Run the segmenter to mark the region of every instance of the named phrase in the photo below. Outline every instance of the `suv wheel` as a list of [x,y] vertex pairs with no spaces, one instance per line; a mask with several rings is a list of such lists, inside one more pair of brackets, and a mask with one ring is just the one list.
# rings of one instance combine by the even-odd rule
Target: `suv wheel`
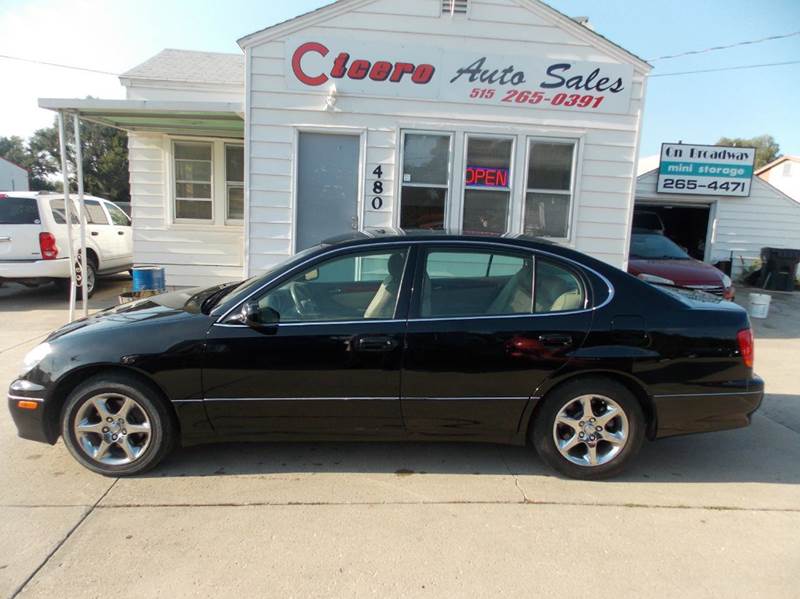
[[84,382],[70,394],[63,412],[61,426],[62,435],[69,451],[77,461],[90,470],[108,476],[126,476],[140,474],[157,465],[171,450],[175,437],[172,416],[154,388],[134,377],[122,374],[101,375]]
[[640,404],[627,388],[613,380],[598,378],[569,382],[557,388],[546,397],[532,429],[532,442],[541,458],[554,469],[571,478],[584,479],[598,479],[616,476],[628,467],[638,452],[644,439],[645,421]]
[[[94,293],[96,285],[96,274],[97,266],[91,258],[86,261],[87,279],[87,296],[92,297]],[[76,260],[75,268],[76,270],[76,297],[79,301],[82,296],[82,284],[83,274],[80,261]],[[57,284],[67,293],[69,293],[70,285],[70,279],[58,279]]]

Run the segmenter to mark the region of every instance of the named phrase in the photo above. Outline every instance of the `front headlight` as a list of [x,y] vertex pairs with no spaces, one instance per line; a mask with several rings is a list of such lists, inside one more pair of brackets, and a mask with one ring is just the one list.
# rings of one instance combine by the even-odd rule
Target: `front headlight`
[[674,286],[675,285],[674,281],[666,278],[650,274],[644,273],[638,274],[638,278],[649,283],[661,284]]
[[29,352],[26,355],[23,360],[23,365],[21,375],[27,374],[29,372],[35,367],[50,353],[52,349],[49,343],[45,342],[35,347]]
[[722,279],[722,283],[724,287],[726,289],[732,286],[732,279],[727,275],[723,273]]

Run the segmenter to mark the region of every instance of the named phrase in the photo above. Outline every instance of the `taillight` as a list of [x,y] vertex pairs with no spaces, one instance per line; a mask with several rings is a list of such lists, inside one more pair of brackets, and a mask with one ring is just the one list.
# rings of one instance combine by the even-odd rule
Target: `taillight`
[[737,338],[740,352],[745,366],[752,368],[754,364],[754,339],[751,329],[747,329],[737,332]]
[[56,259],[58,255],[58,249],[55,237],[52,233],[46,232],[41,232],[39,235],[39,243],[42,256],[44,260]]

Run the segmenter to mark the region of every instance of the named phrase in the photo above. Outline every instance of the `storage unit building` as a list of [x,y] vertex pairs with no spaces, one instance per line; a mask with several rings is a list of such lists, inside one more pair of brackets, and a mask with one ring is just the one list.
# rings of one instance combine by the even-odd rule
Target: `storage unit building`
[[29,191],[29,174],[26,169],[4,158],[0,157],[0,191]]
[[656,193],[658,168],[638,176],[635,200],[637,210],[657,212],[662,218],[668,236],[684,247],[695,257],[713,264],[732,260],[732,273],[735,278],[759,261],[762,247],[787,248],[800,248],[800,204],[759,177],[753,177],[749,197],[674,194]]

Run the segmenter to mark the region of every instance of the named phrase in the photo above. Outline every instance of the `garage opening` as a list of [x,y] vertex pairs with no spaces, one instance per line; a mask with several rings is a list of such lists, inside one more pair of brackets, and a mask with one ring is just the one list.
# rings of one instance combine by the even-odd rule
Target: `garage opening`
[[657,229],[663,227],[663,234],[682,247],[694,258],[703,261],[706,257],[706,245],[709,231],[710,205],[670,205],[635,202],[633,228]]

